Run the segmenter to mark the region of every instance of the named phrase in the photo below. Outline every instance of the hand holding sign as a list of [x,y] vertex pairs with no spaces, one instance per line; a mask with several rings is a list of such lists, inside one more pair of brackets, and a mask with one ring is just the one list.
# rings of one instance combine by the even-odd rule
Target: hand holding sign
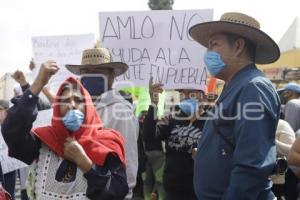
[[151,77],[149,81],[149,91],[151,102],[152,103],[156,105],[158,104],[159,98],[159,93],[162,93],[163,91],[162,86],[164,85],[159,83],[153,84],[153,77]]

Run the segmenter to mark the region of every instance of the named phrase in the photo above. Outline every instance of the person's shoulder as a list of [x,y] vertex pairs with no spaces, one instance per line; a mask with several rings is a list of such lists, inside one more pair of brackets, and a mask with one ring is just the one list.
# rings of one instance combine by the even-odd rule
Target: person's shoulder
[[289,101],[288,101],[285,106],[285,113],[286,117],[287,115],[291,115],[293,113],[295,114],[300,112],[300,101],[297,99],[293,99]]
[[131,110],[133,112],[134,109],[133,104],[132,104],[126,100],[124,99],[121,100],[119,99],[120,100],[113,103],[119,108],[122,109],[122,108],[127,110]]
[[280,107],[280,100],[275,88],[269,80],[263,76],[257,76],[253,78],[244,86],[244,87],[242,92],[240,96],[244,101],[255,103],[259,103],[262,105],[270,111],[275,112],[279,111]]
[[293,99],[288,102],[287,105],[294,105],[300,108],[300,98],[296,99]]
[[282,133],[294,136],[295,134],[289,123],[287,121],[280,119],[278,122],[277,128],[276,130],[276,134]]
[[274,88],[274,87],[271,81],[267,78],[261,73],[258,73],[256,76],[252,77],[250,81],[248,82],[251,84],[257,85],[263,87],[263,86],[268,87]]
[[265,76],[255,65],[251,65],[242,70],[242,72],[240,72],[240,76],[239,76],[237,84],[241,91],[250,90],[247,92],[255,91],[260,88],[268,90],[276,91],[273,86],[270,80],[268,80]]
[[129,109],[133,109],[133,105],[122,96],[118,91],[114,90],[110,90],[102,94],[96,101],[96,106],[97,108],[104,107],[108,107],[115,106],[117,105],[120,109],[123,107],[125,107]]
[[271,81],[262,75],[258,75],[256,76],[251,78],[247,84],[245,85],[245,89],[247,89],[254,92],[258,94],[271,94],[271,96],[277,96],[277,94],[276,90]]
[[272,82],[267,78],[266,77],[262,71],[257,68],[257,66],[253,65],[250,69],[249,67],[249,72],[248,70],[245,78],[244,76],[244,80],[248,82],[250,84],[264,86],[269,86],[273,87],[272,84]]

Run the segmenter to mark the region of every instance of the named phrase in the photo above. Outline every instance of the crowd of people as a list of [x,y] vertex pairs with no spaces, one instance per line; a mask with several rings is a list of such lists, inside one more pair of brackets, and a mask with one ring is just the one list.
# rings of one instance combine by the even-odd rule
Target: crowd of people
[[[52,199],[139,200],[147,199],[156,200],[266,200],[280,199],[295,200],[299,197],[300,158],[300,116],[300,84],[290,82],[278,90],[255,65],[276,62],[280,55],[279,47],[267,34],[260,30],[259,22],[250,16],[240,13],[224,13],[219,21],[200,23],[190,28],[189,33],[195,41],[207,48],[203,59],[211,76],[224,81],[225,85],[218,98],[209,99],[205,87],[197,89],[185,88],[175,89],[180,95],[180,103],[170,106],[164,117],[157,117],[158,94],[163,92],[163,85],[149,80],[149,90],[151,105],[136,118],[134,114],[133,100],[130,94],[113,88],[114,79],[128,70],[128,64],[120,62],[113,62],[108,49],[102,48],[87,49],[83,51],[81,65],[66,64],[67,69],[79,78],[69,77],[61,84],[55,96],[46,86],[50,79],[58,73],[60,68],[54,60],[45,61],[41,66],[33,84],[28,83],[22,71],[16,71],[12,76],[23,92],[15,92],[15,96],[11,101],[12,107],[7,100],[0,100],[0,116],[1,132],[8,149],[9,159],[15,159],[28,165],[29,170],[19,169],[0,170],[0,182],[5,190],[15,199],[14,192],[17,170],[19,170],[22,194],[21,199],[41,200]],[[36,127],[33,124],[41,110],[53,109],[52,119],[48,126]],[[48,102],[38,97],[41,91],[47,96]],[[8,159],[0,161],[3,166]],[[35,68],[31,61],[30,68]]]

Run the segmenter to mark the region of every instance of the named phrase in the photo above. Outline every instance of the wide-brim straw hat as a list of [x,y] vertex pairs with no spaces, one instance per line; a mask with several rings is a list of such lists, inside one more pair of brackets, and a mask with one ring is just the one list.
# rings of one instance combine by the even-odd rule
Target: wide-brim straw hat
[[110,68],[108,69],[113,69],[115,73],[115,76],[118,76],[126,72],[128,68],[128,65],[122,62],[112,62],[112,58],[110,53],[108,49],[104,48],[93,48],[91,49],[87,49],[83,51],[81,65],[79,65],[67,64],[66,67],[68,70],[77,75],[78,75],[82,74],[79,72],[83,69],[86,69],[101,68],[105,69]]
[[260,30],[260,25],[258,21],[251,17],[242,13],[230,12],[222,15],[220,21],[214,21],[201,23],[195,25],[189,29],[189,33],[194,40],[198,42],[205,47],[208,48],[209,37],[213,34],[218,33],[230,33],[238,35],[243,37],[251,41],[256,47],[255,63],[260,64],[268,64],[274,62],[278,59],[280,55],[280,51],[278,46],[274,40],[264,32]]

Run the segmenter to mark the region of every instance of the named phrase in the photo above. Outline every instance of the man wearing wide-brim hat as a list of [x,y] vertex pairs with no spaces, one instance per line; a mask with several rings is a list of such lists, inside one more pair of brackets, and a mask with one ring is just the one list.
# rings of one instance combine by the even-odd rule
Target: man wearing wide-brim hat
[[80,76],[81,82],[91,95],[94,101],[97,111],[103,122],[105,128],[112,128],[118,130],[123,136],[125,140],[126,169],[127,181],[129,188],[129,192],[125,199],[131,199],[132,195],[132,190],[135,186],[138,166],[138,152],[137,148],[138,128],[138,122],[134,115],[134,110],[132,105],[116,90],[112,88],[115,77],[119,76],[127,71],[128,65],[122,62],[112,62],[112,57],[107,48],[93,48],[91,49],[87,49],[83,51],[81,65],[66,65],[66,68],[73,73]]
[[198,199],[213,200],[267,200],[276,198],[271,190],[271,183],[268,177],[272,174],[276,159],[275,132],[279,117],[280,107],[280,101],[275,89],[270,81],[264,77],[263,73],[256,68],[255,64],[264,64],[271,63],[277,60],[280,54],[278,46],[267,34],[260,30],[259,22],[253,18],[241,13],[224,13],[219,21],[205,22],[194,26],[188,31],[194,40],[207,48],[204,58],[207,69],[212,76],[225,81],[225,86],[216,103],[214,119],[208,120],[204,128],[203,137],[199,139],[194,171],[194,187]]

